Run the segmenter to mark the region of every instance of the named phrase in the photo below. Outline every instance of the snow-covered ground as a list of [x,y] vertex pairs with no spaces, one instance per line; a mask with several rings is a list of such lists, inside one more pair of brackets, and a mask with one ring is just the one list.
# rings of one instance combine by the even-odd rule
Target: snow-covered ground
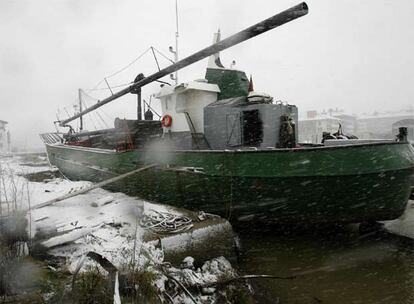
[[390,233],[402,236],[409,238],[414,239],[414,200],[409,200],[407,206],[406,210],[403,215],[399,218],[395,220],[384,222],[384,228]]
[[[67,270],[74,272],[81,263],[94,264],[92,260],[84,259],[88,252],[95,252],[106,258],[119,270],[132,261],[137,261],[146,267],[150,264],[154,272],[158,274],[157,285],[162,292],[164,281],[169,280],[160,269],[164,262],[165,253],[178,252],[183,258],[189,249],[193,253],[196,246],[203,244],[209,246],[220,233],[228,236],[229,248],[233,248],[233,234],[230,224],[221,218],[201,215],[163,205],[154,204],[119,193],[112,193],[100,188],[53,204],[36,210],[36,206],[52,199],[90,187],[92,183],[84,181],[71,181],[58,177],[35,182],[27,180],[24,176],[28,174],[50,171],[45,159],[38,159],[36,164],[24,162],[20,157],[0,158],[1,181],[0,194],[2,216],[16,209],[25,211],[28,222],[27,229],[33,244],[37,244],[50,255],[65,258]],[[168,270],[172,276],[186,284],[211,283],[224,275],[231,276],[236,275],[230,263],[224,258],[217,255],[213,257],[206,252],[206,256],[213,259],[207,262],[203,268],[195,269],[192,264],[192,258],[187,258],[186,270],[170,266]],[[157,235],[153,230],[141,227],[140,221],[143,217],[152,214],[171,214],[175,217],[183,217],[191,220],[191,224],[179,233],[165,235],[161,234]],[[189,296],[184,293],[176,299],[185,298]]]

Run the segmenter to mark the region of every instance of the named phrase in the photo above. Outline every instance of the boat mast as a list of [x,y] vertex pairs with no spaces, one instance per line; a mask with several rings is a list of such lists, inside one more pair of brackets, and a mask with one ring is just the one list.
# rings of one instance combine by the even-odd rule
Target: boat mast
[[308,13],[308,5],[304,2],[273,16],[245,29],[225,39],[218,42],[195,53],[153,74],[138,81],[126,88],[100,101],[79,113],[67,119],[60,121],[60,126],[64,126],[68,123],[116,99],[134,91],[150,83],[170,74],[221,51],[275,28],[305,15]]
[[[78,92],[79,106],[79,111],[80,115],[82,112],[82,89],[79,88]],[[80,122],[79,131],[82,131],[83,129],[83,116],[81,115],[79,117],[80,118]]]
[[[138,95],[137,96],[137,120],[142,120],[142,94],[141,87],[136,88],[138,89],[132,89],[130,93]],[[134,81],[134,83],[136,83],[145,78],[143,74],[141,73],[139,74],[138,74]]]
[[141,94],[141,88],[140,88],[136,91],[138,91],[137,96],[137,120],[142,120],[142,111]]
[[[169,51],[174,54],[174,62],[177,63],[179,58],[178,53],[178,40],[179,36],[178,17],[178,0],[175,0],[175,4],[176,22],[175,43],[175,51],[174,49],[171,45],[169,48]],[[175,75],[174,77],[172,73],[170,76],[172,80],[176,80],[175,81],[176,86],[178,83],[178,71],[175,71]]]

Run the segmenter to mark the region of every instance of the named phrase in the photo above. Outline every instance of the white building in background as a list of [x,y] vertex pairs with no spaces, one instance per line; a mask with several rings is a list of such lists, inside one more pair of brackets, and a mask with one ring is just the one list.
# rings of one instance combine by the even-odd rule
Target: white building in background
[[6,126],[8,124],[7,121],[0,120],[0,154],[5,154],[10,152],[10,133],[7,131]]
[[307,111],[306,118],[300,119],[298,124],[299,126],[298,135],[299,133],[299,142],[306,143],[321,143],[322,137],[323,132],[327,132],[334,133],[338,131],[339,125],[342,121],[340,119],[326,114],[327,113],[321,114],[317,113],[317,111]]
[[398,127],[407,127],[408,131],[408,139],[414,140],[413,130],[414,118],[414,110],[410,109],[408,110],[390,113],[378,113],[376,112],[370,115],[365,114],[360,116],[358,119],[358,131],[356,135],[361,138],[378,139],[378,138],[385,139],[394,139],[398,132]]
[[332,116],[339,119],[341,123],[343,133],[349,135],[355,135],[357,131],[358,127],[358,120],[357,116],[352,114],[346,113],[342,110],[338,111],[334,112],[333,111]]
[[308,111],[303,119],[299,119],[299,142],[316,143],[320,143],[322,139],[322,133],[325,132],[335,133],[338,129],[339,124],[341,124],[343,133],[347,135],[355,135],[362,139],[394,139],[398,133],[399,127],[406,127],[408,132],[408,140],[414,141],[414,109],[409,109],[401,111],[384,113],[363,114],[358,116],[352,114],[347,114],[343,111],[338,109],[334,110],[330,110],[319,113],[316,111]]

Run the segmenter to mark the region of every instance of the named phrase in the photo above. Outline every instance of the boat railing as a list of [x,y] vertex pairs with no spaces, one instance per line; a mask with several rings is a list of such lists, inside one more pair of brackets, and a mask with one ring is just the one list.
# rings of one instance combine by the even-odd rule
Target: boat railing
[[52,144],[59,143],[63,143],[64,141],[63,133],[59,133],[55,132],[53,133],[46,133],[40,134],[40,137],[45,144]]
[[327,146],[349,145],[362,144],[382,143],[392,143],[396,142],[396,140],[388,139],[348,139],[344,140],[340,139],[333,139],[331,140],[325,140],[324,145]]

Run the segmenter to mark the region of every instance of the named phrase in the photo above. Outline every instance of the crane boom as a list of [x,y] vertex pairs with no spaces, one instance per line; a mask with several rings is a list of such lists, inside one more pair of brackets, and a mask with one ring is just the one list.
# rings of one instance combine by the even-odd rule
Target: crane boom
[[68,123],[120,97],[163,77],[179,70],[211,55],[219,52],[277,27],[307,14],[308,12],[308,8],[307,3],[303,2],[299,4],[273,16],[245,29],[225,39],[218,42],[195,53],[159,71],[143,79],[138,81],[126,88],[98,102],[92,106],[67,119],[60,121],[60,125],[64,126]]

